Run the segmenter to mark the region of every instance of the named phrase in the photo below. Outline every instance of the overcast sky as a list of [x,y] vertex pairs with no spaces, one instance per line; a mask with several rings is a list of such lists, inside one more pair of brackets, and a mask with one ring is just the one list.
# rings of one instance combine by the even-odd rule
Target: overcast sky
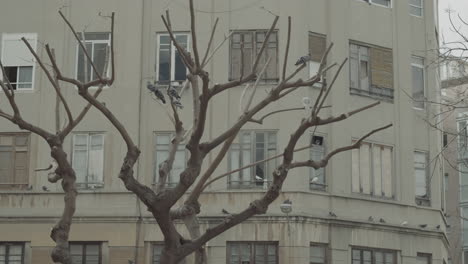
[[[441,42],[443,37],[446,41],[455,41],[461,39],[450,28],[450,22],[449,22],[447,10],[452,10],[452,18],[455,23],[460,26],[461,24],[457,16],[459,14],[464,20],[468,22],[468,0],[439,0],[439,18],[441,37]],[[462,26],[460,30],[468,35],[468,26]]]

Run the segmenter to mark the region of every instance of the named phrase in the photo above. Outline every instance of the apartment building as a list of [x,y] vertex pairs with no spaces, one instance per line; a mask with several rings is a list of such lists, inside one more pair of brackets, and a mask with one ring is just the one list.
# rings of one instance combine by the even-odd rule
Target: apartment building
[[[447,222],[443,212],[444,198],[441,165],[432,160],[441,150],[440,132],[431,128],[425,120],[439,111],[439,106],[424,102],[441,100],[436,69],[429,66],[436,56],[434,50],[437,46],[437,0],[318,0],[308,1],[196,0],[198,47],[206,47],[211,29],[218,16],[220,20],[214,39],[215,46],[232,32],[231,36],[206,67],[214,83],[220,83],[237,78],[241,73],[240,62],[254,58],[276,14],[281,16],[276,29],[269,40],[265,57],[271,59],[257,92],[260,96],[278,81],[287,38],[287,17],[292,16],[292,38],[287,71],[294,72],[296,59],[310,52],[312,59],[299,77],[304,79],[314,75],[326,46],[335,43],[327,62],[338,62],[349,59],[328,98],[324,116],[335,115],[378,101],[380,105],[351,119],[319,128],[300,139],[299,147],[314,143],[312,150],[295,153],[297,161],[321,157],[329,151],[351,143],[374,128],[393,122],[393,127],[372,136],[359,149],[336,155],[324,169],[301,168],[290,172],[280,198],[271,205],[266,214],[256,216],[209,241],[206,246],[209,263],[253,264],[264,263],[354,263],[448,263]],[[138,180],[150,186],[156,183],[157,164],[165,158],[173,126],[162,108],[146,89],[146,81],[153,81],[164,90],[168,85],[179,86],[185,79],[186,71],[165,30],[160,15],[170,9],[172,26],[180,43],[190,51],[191,45],[188,2],[180,0],[96,1],[49,0],[27,1],[6,1],[1,2],[0,30],[1,36],[1,59],[16,90],[16,98],[25,119],[50,130],[55,128],[55,93],[47,79],[19,40],[23,35],[31,42],[41,58],[47,58],[43,45],[50,42],[64,74],[84,80],[93,78],[75,40],[56,12],[60,8],[79,32],[98,67],[102,71],[105,46],[109,45],[109,20],[105,17],[112,11],[116,12],[115,37],[116,80],[114,86],[105,88],[100,98],[120,119],[142,151],[135,173]],[[65,142],[73,166],[76,171],[79,191],[75,216],[70,236],[70,249],[75,264],[97,264],[158,263],[163,237],[153,218],[117,177],[126,147],[119,134],[98,111],[93,109]],[[34,170],[50,163],[49,148],[42,139],[19,129],[5,120],[0,121],[0,263],[42,264],[50,262],[49,254],[54,245],[48,234],[63,210],[63,193],[59,184],[47,182],[47,173]],[[202,227],[207,228],[225,219],[222,209],[235,213],[263,194],[270,180],[271,171],[277,163],[273,161],[234,174],[209,186],[200,199],[202,210],[199,216]],[[287,112],[266,118],[263,125],[249,124],[242,130],[226,158],[216,171],[215,176],[282,152],[293,128],[298,125],[305,113]],[[209,106],[205,138],[211,138],[227,129],[239,116],[239,102],[243,86],[227,90]],[[294,106],[302,107],[302,97],[316,98],[319,88],[310,87],[296,92],[267,110]],[[168,183],[168,187],[177,182],[188,155],[183,145],[177,152],[175,166]],[[63,92],[75,114],[86,105],[73,87],[64,85]],[[189,124],[191,116],[191,95],[183,95],[181,117]],[[292,202],[292,212],[282,213],[281,205],[286,198]],[[5,97],[0,94],[0,107],[7,109]],[[207,157],[208,165],[214,155]],[[180,223],[181,233],[186,228]]]
[[465,61],[455,57],[449,57],[441,64],[442,92],[442,112],[441,119],[443,126],[443,150],[441,160],[443,161],[444,181],[446,196],[446,209],[445,211],[449,225],[447,232],[450,246],[449,253],[452,263],[468,263],[468,223],[467,219],[468,211],[466,184],[467,178],[466,160],[467,142],[466,123],[468,119],[468,114],[465,101],[468,84],[467,78],[468,74],[468,66]]

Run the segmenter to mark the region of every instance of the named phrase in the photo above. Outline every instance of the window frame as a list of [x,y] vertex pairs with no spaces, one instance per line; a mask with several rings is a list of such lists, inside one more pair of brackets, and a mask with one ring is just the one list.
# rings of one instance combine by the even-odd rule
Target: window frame
[[[354,194],[366,196],[374,198],[389,200],[395,200],[397,195],[396,188],[396,172],[395,168],[396,168],[395,146],[379,142],[371,141],[363,141],[362,144],[370,144],[369,150],[369,154],[370,160],[369,158],[370,171],[369,169],[370,177],[370,194],[363,193],[361,183],[361,174],[359,174],[359,184],[360,192],[353,192],[353,177],[351,177],[351,193]],[[374,145],[391,148],[391,165],[390,167],[392,171],[391,178],[392,197],[383,196],[379,196],[375,195],[374,186],[374,171],[373,173],[374,167],[373,161],[372,150]],[[352,140],[353,143],[360,139],[354,137]],[[353,160],[351,155],[351,168],[353,165]],[[353,155],[353,151],[352,150],[350,154]],[[360,148],[356,150],[360,150]],[[352,170],[351,173],[352,176]]]
[[[85,36],[87,34],[102,34],[107,33],[108,35],[108,39],[106,40],[89,40],[85,39],[84,42],[81,39],[80,41],[86,48],[86,44],[91,43],[92,45],[92,52],[88,55],[92,58],[94,58],[94,49],[95,51],[94,45],[97,44],[107,44],[110,52],[111,45],[111,41],[112,35],[111,37],[112,32],[84,32]],[[80,50],[82,50],[80,43],[76,43],[75,62],[75,77],[78,81],[78,73],[79,69],[78,68],[79,56]],[[108,77],[111,71],[111,59],[113,59],[109,57],[108,60],[108,66],[105,75],[100,77]],[[87,73],[92,75],[88,77],[91,80],[84,82],[88,82],[96,79],[91,78],[95,75],[95,74],[93,69],[91,65],[91,71]],[[82,38],[82,33],[78,32],[79,37]],[[96,88],[99,86],[92,86],[89,88]],[[107,88],[110,86],[106,85],[102,88]],[[83,56],[86,57],[86,56],[83,51]]]
[[13,183],[15,182],[7,183],[1,183],[0,181],[0,187],[10,186],[25,187],[29,185],[30,168],[31,150],[31,134],[27,132],[17,132],[19,133],[13,132],[0,132],[0,137],[4,136],[7,137],[13,137],[13,144],[11,145],[13,149],[11,151],[13,155],[12,158],[13,162],[12,166],[13,170],[13,174],[14,178],[16,178],[16,174],[15,170],[16,164],[16,153],[22,151],[16,151],[15,146],[16,148],[16,137],[20,137],[23,136],[27,137],[27,142],[25,146],[27,148],[26,153],[26,160],[27,158],[25,172],[26,170],[26,176],[27,182],[23,183]]
[[[32,54],[28,51],[32,58],[31,64],[26,66],[25,65],[17,66],[19,65],[14,66],[6,65],[4,60],[5,48],[5,40],[15,40],[18,36],[21,40],[21,37],[25,37],[29,42],[33,50],[37,51],[38,33],[1,33],[0,54],[1,58],[4,68],[11,67],[17,67],[17,78],[19,78],[19,67],[28,67],[32,66],[31,84],[31,88],[23,88],[19,89],[16,86],[15,93],[20,92],[30,92],[34,91],[35,83],[36,61]],[[0,74],[0,80],[3,80],[3,74]],[[0,89],[0,93],[4,93],[2,89]],[[15,83],[17,84],[17,82],[12,82],[12,84]],[[24,43],[21,44],[25,45]]]
[[[231,249],[230,245],[235,245],[248,244],[250,247],[250,257],[249,264],[256,264],[255,253],[255,245],[260,245],[267,246],[271,245],[275,246],[275,255],[276,257],[275,264],[279,264],[279,245],[278,241],[226,241],[226,262],[227,264],[231,264],[231,258],[232,254],[231,253]],[[241,262],[239,264],[243,262],[241,260]],[[267,251],[268,253],[268,248]]]
[[[326,172],[326,168],[327,166],[323,167],[318,170],[323,169],[323,183],[314,184],[310,181],[315,177],[315,172],[316,170],[314,168],[310,167],[309,180],[309,186],[310,190],[315,191],[327,191],[327,181],[326,177],[327,173]],[[327,152],[327,139],[326,134],[320,133],[314,133],[312,134],[311,135],[311,146],[312,146],[309,151],[310,159],[314,158],[313,157],[314,146],[317,146],[312,142],[314,136],[322,137],[322,143],[321,148],[323,152],[322,155],[322,159],[324,158]]]
[[382,7],[389,8],[391,9],[393,4],[392,0],[388,0],[389,4],[388,6],[377,3],[374,3],[374,0],[359,0],[357,1],[365,2],[369,4],[370,4]]
[[[169,33],[165,32],[156,32],[156,45],[155,68],[155,77],[156,83],[161,84],[167,84],[175,82],[179,82],[183,80],[175,80],[175,56],[177,49],[170,37]],[[168,36],[170,40],[170,81],[159,81],[159,64],[160,40],[161,36]],[[190,31],[178,31],[173,33],[175,39],[178,35],[187,35],[187,51],[191,51],[191,40],[192,42]],[[188,73],[188,68],[186,67],[186,76]]]
[[393,254],[393,263],[391,264],[397,264],[398,262],[397,258],[398,258],[397,250],[388,249],[376,248],[365,247],[357,246],[351,246],[351,259],[350,263],[353,263],[354,259],[353,258],[353,251],[355,250],[359,250],[360,252],[360,264],[364,264],[363,256],[363,252],[366,251],[370,251],[371,253],[371,264],[375,264],[376,262],[375,257],[375,253],[377,252],[385,254],[389,253]]
[[155,251],[156,247],[164,247],[164,242],[158,241],[154,241],[150,243],[151,247],[151,252],[150,256],[151,262],[149,263],[154,264],[161,264],[160,260],[159,259],[156,263],[155,256]]
[[76,184],[77,188],[82,189],[91,189],[102,188],[104,187],[105,169],[105,157],[106,133],[103,131],[82,131],[80,132],[74,132],[72,137],[71,148],[71,167],[75,170],[74,166],[75,162],[75,137],[78,135],[87,135],[87,147],[86,151],[87,155],[87,159],[86,163],[87,173],[86,178],[90,177],[89,176],[89,158],[91,135],[102,135],[102,162],[103,160],[102,167],[102,182],[88,182],[90,181],[78,182],[77,180]]
[[[412,16],[420,18],[424,17],[424,0],[421,0],[421,6],[413,5],[410,1],[412,0],[408,0],[409,6],[410,7],[409,10],[409,14]],[[421,11],[421,15],[417,15],[411,12],[411,7],[419,9]]]
[[[157,154],[158,148],[157,136],[169,136],[168,150],[167,151],[169,154],[169,150],[171,143],[171,138],[172,140],[175,136],[175,132],[171,131],[154,131],[153,134],[153,138],[154,142],[153,147],[153,177],[152,184],[156,186],[159,182],[159,165],[157,162]],[[188,160],[188,156],[189,152],[186,147],[186,143],[181,141],[178,147],[184,146],[184,168],[185,170]],[[165,185],[166,188],[174,188],[180,181],[180,177],[178,182],[173,182],[173,183],[167,180],[171,179],[170,175],[172,171],[167,175],[167,177]],[[179,150],[179,149],[176,151],[176,155]]]
[[[99,253],[98,264],[103,264],[102,243],[103,242],[97,241],[70,241],[69,244],[72,245],[81,245],[82,247],[82,253],[81,258],[82,256],[82,263],[80,264],[87,264],[86,261],[86,247],[90,245],[97,245],[99,249]],[[70,258],[72,255],[70,250],[70,252]]]
[[417,253],[416,257],[419,258],[426,258],[428,262],[425,264],[432,264],[433,260],[432,262],[432,254],[428,253],[424,253],[418,252]]
[[312,263],[311,258],[312,257],[309,253],[309,264],[327,264],[332,263],[331,260],[331,258],[329,250],[329,245],[325,243],[321,243],[311,242],[309,246],[309,250],[312,247],[318,247],[323,248],[324,252],[324,261],[323,263],[313,262]]
[[[463,193],[464,187],[468,191],[468,111],[463,113],[459,113],[456,118],[457,128],[457,160],[459,187],[459,201],[464,202],[468,201],[468,196],[465,200]],[[461,129],[462,124],[460,123],[465,123],[465,128]],[[464,181],[467,181],[467,183],[463,184]],[[465,176],[467,179],[463,180]]]
[[[247,130],[241,130],[236,137],[237,141],[238,142],[234,141],[231,145],[228,154],[228,171],[234,170],[231,165],[231,160],[233,155],[232,151],[233,145],[238,145],[239,157],[238,161],[239,163],[239,168],[240,168],[258,161],[256,161],[256,137],[257,133],[263,133],[266,139],[268,139],[268,133],[274,133],[275,141],[275,153],[278,154],[278,130],[271,129],[263,129],[259,130],[253,129],[249,129]],[[235,173],[239,173],[239,179],[238,184],[233,184],[231,178],[233,173],[229,174],[227,178],[227,183],[228,189],[265,189],[270,186],[272,181],[270,173],[273,173],[266,170],[265,175],[264,181],[262,185],[256,185],[255,177],[256,175],[256,166],[252,166],[241,170]],[[249,164],[243,165],[242,154],[243,149],[242,144],[242,136],[246,133],[250,134],[250,160]],[[244,178],[242,174],[244,170],[250,170],[251,179],[249,185],[241,184],[241,183],[246,181],[239,180]],[[265,159],[269,158],[268,153],[268,145],[272,142],[265,141],[264,149]],[[269,161],[262,162],[267,166]],[[275,158],[272,162],[275,162],[275,168],[277,163]]]
[[[412,55],[411,58],[411,74],[414,66],[415,67],[421,69],[422,69],[422,74],[423,74],[422,78],[423,84],[423,98],[425,98],[427,94],[426,87],[427,86],[426,79],[426,75],[425,62],[426,64],[425,58],[420,56]],[[414,106],[415,102],[413,100],[413,108],[417,110],[425,110],[426,106],[426,104],[423,100],[423,105],[422,107]],[[414,59],[421,60],[422,60],[422,64],[416,63],[415,64]],[[412,96],[414,99],[414,87],[412,87]],[[413,78],[413,76],[410,77]],[[413,80],[410,81],[413,82]]]
[[416,161],[415,159],[416,153],[425,155],[425,169],[424,167],[425,175],[425,181],[426,197],[416,195],[416,182],[415,185],[415,201],[417,205],[426,206],[430,206],[431,204],[431,190],[430,186],[431,186],[429,181],[430,179],[430,171],[429,160],[430,162],[429,156],[429,152],[427,151],[419,150],[415,150],[414,153],[414,167],[413,165],[415,181],[416,181]]
[[[5,246],[5,257],[4,262],[5,264],[9,264],[9,259],[8,261],[9,253],[9,247],[13,245],[17,245],[21,246],[21,260],[20,264],[25,264],[25,243],[23,242],[13,242],[1,241],[0,244],[0,246]],[[0,260],[1,262],[1,258]]]
[[[320,38],[323,38],[325,42],[325,48],[324,53],[326,52],[327,46],[327,35],[325,34],[309,31],[308,34],[308,47],[310,47],[310,37],[313,36]],[[318,72],[312,73],[313,67],[310,66],[315,65],[317,65],[317,71],[319,66],[320,68],[320,62],[314,61],[315,60],[310,60],[308,63],[308,70],[309,78],[311,78],[315,76]],[[323,80],[320,81],[311,86],[317,88],[322,88],[323,84]],[[326,75],[322,78],[326,79]],[[310,54],[310,50],[309,48],[309,52]],[[313,56],[312,54],[309,55]],[[324,55],[323,53],[322,56]]]
[[[269,30],[267,29],[260,29],[242,29],[230,30],[230,33],[233,35],[237,33],[245,34],[246,33],[252,33],[252,57],[253,55],[252,61],[254,61],[257,56],[259,49],[257,46],[257,33],[264,33],[266,40],[266,35]],[[265,79],[265,78],[260,79],[260,83],[267,84],[271,84],[278,83],[280,79],[279,64],[279,29],[275,29],[271,32],[276,34],[276,39],[274,43],[276,43],[276,54],[275,58],[270,58],[269,65],[275,60],[277,71],[276,70],[277,75],[276,78],[269,78]],[[229,51],[228,55],[229,57],[228,80],[233,81],[239,79],[233,77],[232,60],[232,49],[233,36],[231,36],[229,42]],[[262,54],[266,54],[268,47],[269,42],[268,41]],[[272,40],[272,36],[270,34],[269,41]]]

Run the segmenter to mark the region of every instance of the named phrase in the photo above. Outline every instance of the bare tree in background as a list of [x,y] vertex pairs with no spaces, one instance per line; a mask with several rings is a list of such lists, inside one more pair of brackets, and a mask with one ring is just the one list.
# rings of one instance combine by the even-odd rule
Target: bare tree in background
[[[53,133],[33,125],[22,118],[19,108],[15,101],[15,93],[3,70],[4,79],[0,84],[7,97],[13,113],[9,114],[2,110],[0,116],[9,120],[20,127],[40,136],[49,143],[52,158],[58,163],[53,177],[49,177],[49,181],[57,183],[60,179],[65,195],[65,206],[62,217],[52,230],[51,237],[57,244],[51,255],[54,262],[71,264],[68,248],[68,238],[75,207],[75,200],[77,193],[75,185],[75,174],[62,147],[63,140],[83,118],[91,106],[97,108],[117,130],[125,142],[127,149],[119,174],[127,189],[135,194],[147,207],[154,217],[164,236],[164,246],[161,257],[161,263],[174,264],[184,260],[190,254],[195,253],[196,264],[206,263],[205,243],[229,229],[258,214],[265,214],[270,204],[279,196],[284,182],[290,170],[299,167],[311,167],[316,169],[325,167],[331,158],[339,153],[358,148],[365,139],[377,132],[389,128],[391,124],[372,130],[351,145],[345,146],[332,150],[321,160],[294,161],[294,152],[311,146],[297,148],[297,141],[311,128],[339,122],[361,112],[377,106],[379,101],[339,115],[322,117],[320,114],[335,82],[347,60],[339,64],[326,65],[326,58],[333,45],[329,46],[324,55],[317,74],[310,79],[304,80],[295,77],[306,67],[306,63],[302,63],[291,73],[286,72],[291,34],[291,17],[288,18],[288,36],[281,78],[266,95],[257,95],[262,98],[256,103],[252,103],[255,92],[243,93],[244,106],[240,115],[233,125],[220,134],[214,136],[207,141],[203,141],[208,105],[220,95],[230,89],[245,85],[248,90],[255,90],[268,62],[262,67],[260,61],[269,39],[277,24],[279,17],[275,17],[249,73],[241,75],[239,79],[220,84],[212,84],[205,67],[222,44],[212,50],[213,38],[218,20],[214,24],[209,42],[203,57],[198,48],[193,0],[189,0],[190,7],[191,33],[193,46],[192,54],[183,49],[174,36],[168,11],[162,20],[188,71],[186,87],[191,90],[193,99],[193,114],[191,128],[187,131],[179,116],[177,107],[171,103],[171,117],[174,125],[175,135],[170,144],[168,159],[159,165],[159,181],[155,190],[137,181],[133,174],[133,168],[140,155],[140,151],[124,126],[108,107],[96,99],[104,86],[111,86],[114,82],[114,15],[112,15],[110,60],[112,74],[110,78],[100,75],[74,28],[63,14],[59,12],[79,43],[97,78],[86,83],[62,75],[51,49],[46,45],[47,54],[52,65],[52,74],[30,46],[27,40],[23,39],[53,86],[68,115],[68,124],[65,128]],[[298,110],[297,108],[280,109],[259,117],[258,113],[274,102],[281,100],[298,89],[305,89],[323,80],[325,73],[335,70],[329,83],[325,82],[312,104],[308,116],[302,119],[292,133],[280,158],[281,162],[273,172],[271,184],[260,199],[254,200],[244,210],[232,214],[219,224],[204,230],[199,225],[197,216],[202,209],[198,198],[212,182],[226,176],[229,172],[212,179],[213,173],[223,160],[240,130],[249,122],[261,123],[267,117],[281,112]],[[180,180],[174,188],[168,189],[165,184],[174,162],[175,151],[187,135],[189,155],[186,167],[180,175]],[[60,83],[68,83],[76,86],[79,95],[89,103],[75,119],[60,91]],[[183,237],[176,228],[175,220],[182,220],[186,225],[191,237]],[[206,170],[202,171],[202,165],[206,156],[220,146]],[[189,191],[181,207],[176,207],[176,203]],[[92,95],[88,89],[93,86],[99,86],[98,90]],[[240,72],[244,73],[244,62]]]

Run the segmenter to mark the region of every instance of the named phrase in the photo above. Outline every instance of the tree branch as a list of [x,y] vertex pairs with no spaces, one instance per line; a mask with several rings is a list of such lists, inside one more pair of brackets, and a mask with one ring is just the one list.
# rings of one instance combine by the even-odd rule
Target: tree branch
[[203,68],[204,67],[206,62],[207,62],[208,55],[213,41],[214,36],[219,19],[220,18],[216,18],[214,25],[212,29],[210,37],[203,60],[202,59],[201,68]]
[[286,72],[288,56],[290,43],[291,33],[291,16],[288,16],[288,29],[287,42],[284,59],[282,77],[283,75],[283,81],[285,80],[286,76]]

